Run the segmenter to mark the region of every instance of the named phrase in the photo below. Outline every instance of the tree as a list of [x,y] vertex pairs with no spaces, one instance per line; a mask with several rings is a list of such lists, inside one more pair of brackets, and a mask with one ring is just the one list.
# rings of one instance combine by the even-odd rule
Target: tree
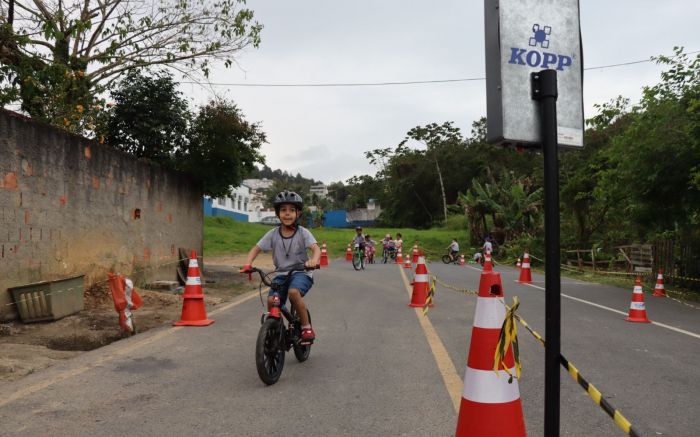
[[427,146],[426,156],[435,163],[437,176],[439,181],[443,203],[443,210],[444,218],[447,219],[447,201],[443,179],[438,159],[441,154],[439,150],[448,143],[455,144],[463,143],[463,139],[459,128],[454,127],[451,122],[446,122],[441,125],[433,123],[423,127],[418,126],[410,130],[407,135],[407,139],[412,139],[423,143]]
[[175,168],[189,174],[202,183],[203,193],[215,197],[220,197],[228,194],[231,186],[238,186],[241,182],[255,167],[255,163],[264,163],[264,158],[259,149],[266,140],[266,136],[258,124],[247,122],[238,107],[233,102],[217,98],[200,109],[192,125],[189,143],[181,149],[175,151]]
[[116,105],[110,109],[106,129],[106,139],[108,144],[139,158],[146,158],[162,164],[169,164],[172,154],[177,150],[186,147],[188,131],[192,116],[188,108],[188,103],[177,90],[171,75],[166,72],[157,73],[152,76],[145,76],[138,69],[129,72],[118,88],[111,93]]
[[222,61],[227,68],[235,62],[235,55],[244,48],[259,45],[262,26],[253,20],[253,12],[242,6],[246,0],[220,0],[213,2],[206,0],[15,0],[0,6],[0,104],[20,102],[22,109],[35,118],[76,131],[86,128],[83,124],[71,122],[91,116],[98,102],[96,97],[129,71],[142,67],[167,66],[187,75],[208,75],[213,61]]

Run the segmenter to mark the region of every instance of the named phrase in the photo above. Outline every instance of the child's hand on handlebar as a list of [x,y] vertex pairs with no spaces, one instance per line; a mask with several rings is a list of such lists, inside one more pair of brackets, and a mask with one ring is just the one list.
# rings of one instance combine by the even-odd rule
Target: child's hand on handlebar
[[319,263],[315,262],[312,260],[307,260],[304,265],[306,269],[316,269],[320,268],[320,267]]
[[248,273],[252,272],[252,265],[247,264],[240,268],[239,273]]

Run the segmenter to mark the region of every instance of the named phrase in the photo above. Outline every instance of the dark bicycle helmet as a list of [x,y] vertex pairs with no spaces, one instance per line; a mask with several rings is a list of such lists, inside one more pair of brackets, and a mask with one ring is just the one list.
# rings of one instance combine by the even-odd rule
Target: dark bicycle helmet
[[356,226],[355,230],[357,231],[359,230],[360,232],[363,228],[360,226]]
[[302,197],[295,192],[286,190],[284,190],[276,195],[274,201],[274,207],[277,214],[278,214],[282,204],[291,204],[295,206],[299,210],[303,210],[303,201]]

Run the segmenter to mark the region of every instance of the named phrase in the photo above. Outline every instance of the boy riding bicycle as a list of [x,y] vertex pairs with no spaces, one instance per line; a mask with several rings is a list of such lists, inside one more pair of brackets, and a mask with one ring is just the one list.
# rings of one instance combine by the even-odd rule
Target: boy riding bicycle
[[[298,225],[298,221],[301,216],[303,205],[303,199],[297,193],[285,190],[277,194],[274,201],[276,215],[281,220],[281,225],[267,232],[249,251],[246,262],[240,272],[245,273],[249,272],[255,259],[261,251],[272,251],[273,261],[276,270],[283,272],[298,264],[303,264],[309,268],[314,268],[319,264],[321,252],[316,240],[306,228]],[[302,344],[312,344],[315,338],[315,334],[311,325],[303,298],[313,285],[312,272],[297,272],[292,275],[287,287],[278,293],[281,305],[285,304],[288,295],[301,320],[302,328],[301,336]],[[268,312],[273,307],[274,293],[271,288],[268,297]],[[286,274],[275,276],[273,283],[284,283]],[[313,253],[310,260],[307,254],[307,249],[311,249]]]
[[459,253],[459,244],[458,244],[456,239],[452,239],[452,240],[451,244],[446,248],[449,250],[449,255],[452,260],[456,259],[455,258]]
[[365,238],[361,231],[363,231],[362,227],[358,226],[354,229],[356,230],[356,235],[353,239],[352,241],[353,247],[359,247],[359,249],[363,254],[365,250]]

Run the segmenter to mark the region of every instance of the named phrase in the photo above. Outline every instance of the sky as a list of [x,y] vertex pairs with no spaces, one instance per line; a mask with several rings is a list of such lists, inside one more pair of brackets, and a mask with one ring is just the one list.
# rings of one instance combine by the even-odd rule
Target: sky
[[[430,2],[407,0],[356,0],[352,1],[308,0],[248,0],[247,5],[255,12],[255,19],[264,25],[260,47],[247,49],[237,56],[238,65],[231,68],[215,68],[209,79],[213,86],[182,84],[180,89],[196,104],[206,103],[214,94],[234,100],[242,110],[247,120],[260,123],[269,141],[261,148],[269,166],[325,182],[345,181],[352,176],[377,172],[364,156],[365,151],[381,147],[395,147],[412,127],[451,120],[468,137],[473,122],[486,115],[485,80],[445,83],[352,87],[243,87],[217,84],[310,84],[424,81],[484,77],[484,0],[435,0]],[[585,68],[645,60],[660,54],[673,54],[673,46],[684,46],[687,53],[700,50],[700,2],[696,0],[580,0],[581,28]],[[584,72],[584,118],[595,116],[594,104],[601,104],[621,95],[638,102],[643,86],[658,83],[661,68],[652,62],[591,70]]]

